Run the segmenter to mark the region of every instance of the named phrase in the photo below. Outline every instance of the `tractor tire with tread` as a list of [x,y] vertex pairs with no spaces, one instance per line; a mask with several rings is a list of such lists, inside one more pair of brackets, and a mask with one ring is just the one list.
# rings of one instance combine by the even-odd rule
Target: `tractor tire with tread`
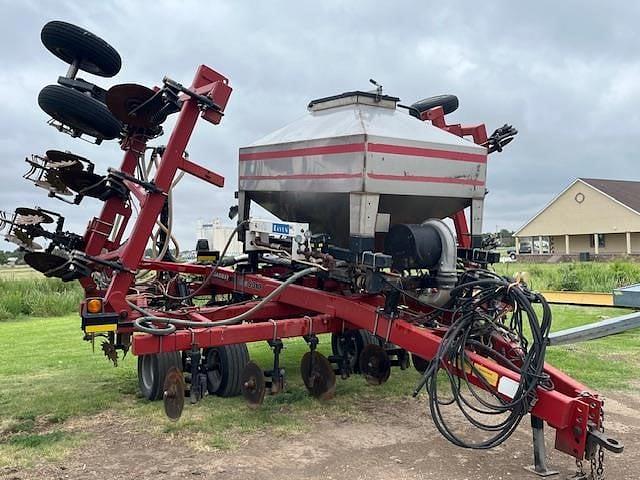
[[103,77],[112,77],[120,71],[121,65],[121,57],[114,48],[101,38],[81,27],[62,21],[49,21],[43,28],[41,32],[41,41],[46,48],[57,57],[67,63],[72,64],[75,60],[79,61],[78,69]]
[[68,87],[57,85],[49,85],[42,89],[38,97],[38,103],[42,110],[59,122],[80,132],[99,139],[111,140],[119,136],[122,126],[120,122],[115,118],[103,103],[87,95]]
[[163,353],[138,356],[138,383],[141,394],[147,399],[151,401],[159,400],[163,398],[165,377],[168,371],[171,367],[176,367],[182,371],[182,363],[181,352],[163,352]]
[[207,389],[209,394],[213,394],[223,397],[229,397],[236,396],[241,394],[241,382],[243,369],[250,360],[248,350],[246,344],[242,343],[208,348],[203,351],[203,360],[207,368]]
[[454,112],[459,107],[459,99],[454,95],[447,94],[430,97],[420,100],[411,105],[410,114],[420,119],[420,114],[432,108],[440,106],[442,107],[445,115]]

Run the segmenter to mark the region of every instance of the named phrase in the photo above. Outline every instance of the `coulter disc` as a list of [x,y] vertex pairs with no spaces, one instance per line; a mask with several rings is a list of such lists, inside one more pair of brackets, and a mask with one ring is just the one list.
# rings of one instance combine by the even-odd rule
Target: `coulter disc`
[[13,243],[27,250],[42,250],[43,247],[39,244],[35,242],[31,239],[19,234],[16,230],[16,235],[9,234],[4,236],[5,240],[9,242]]
[[107,93],[106,102],[109,109],[114,116],[123,123],[134,127],[143,128],[151,128],[156,126],[163,122],[166,116],[158,116],[159,111],[163,106],[162,96],[149,88],[138,84],[121,84],[111,87]]
[[386,352],[380,345],[370,344],[364,348],[360,356],[360,370],[368,383],[372,385],[380,385],[386,382],[390,375],[391,363],[389,357]]
[[254,362],[250,361],[245,366],[242,371],[241,378],[241,392],[249,407],[253,409],[260,407],[264,399],[266,391],[265,377],[262,369]]
[[185,393],[185,383],[183,374],[181,370],[175,366],[169,368],[165,377],[163,389],[164,390],[163,397],[164,409],[167,417],[176,422],[181,416],[184,407]]
[[51,253],[43,252],[29,252],[24,255],[24,261],[30,266],[48,276],[62,277],[69,269],[61,269],[69,261],[65,258]]
[[34,209],[21,207],[15,209],[15,213],[17,214],[16,223],[18,225],[33,225],[42,223],[49,224],[54,222],[53,218],[46,214]]
[[53,169],[62,169],[83,170],[83,162],[89,162],[86,158],[67,152],[56,150],[49,150],[45,153],[47,160],[46,167]]
[[335,394],[336,384],[336,378],[333,367],[326,357],[317,351],[309,351],[302,357],[300,369],[304,383],[309,392],[313,397],[325,400],[333,398]]

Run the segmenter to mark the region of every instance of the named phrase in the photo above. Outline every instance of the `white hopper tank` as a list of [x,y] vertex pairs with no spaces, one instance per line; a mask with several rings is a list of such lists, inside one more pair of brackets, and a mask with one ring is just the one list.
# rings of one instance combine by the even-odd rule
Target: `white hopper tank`
[[313,233],[328,233],[335,244],[347,247],[352,237],[373,238],[377,232],[387,232],[389,224],[406,223],[420,223],[428,218],[446,218],[467,207],[472,206],[472,235],[481,232],[482,203],[485,195],[487,149],[411,116],[407,110],[398,108],[398,98],[366,92],[350,92],[312,101],[305,116],[239,150],[239,209],[241,219],[248,217],[250,202],[255,202],[282,220],[308,222]]

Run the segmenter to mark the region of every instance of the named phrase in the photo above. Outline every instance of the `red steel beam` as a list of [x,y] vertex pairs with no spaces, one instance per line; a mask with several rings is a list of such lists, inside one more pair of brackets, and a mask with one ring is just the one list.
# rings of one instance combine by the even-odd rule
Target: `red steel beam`
[[139,268],[147,270],[155,270],[179,273],[187,273],[189,274],[207,276],[211,270],[211,265],[202,265],[187,263],[181,263],[144,259],[139,262]]
[[224,187],[224,177],[190,161],[185,158],[182,158],[179,168],[183,171],[190,174],[215,186],[220,187]]
[[452,218],[453,220],[457,238],[459,245],[464,248],[471,248],[471,237],[468,226],[465,214],[463,209],[455,213]]
[[[147,243],[178,169],[183,167],[190,168],[190,162],[186,164],[183,155],[201,112],[211,123],[218,123],[223,112],[213,111],[209,114],[201,111],[196,99],[186,97],[183,103],[175,126],[157,168],[153,182],[158,191],[147,191],[140,201],[140,214],[133,225],[128,241],[123,245],[119,260],[127,271],[120,271],[115,274],[106,292],[105,303],[108,308],[125,316],[130,312],[125,298],[136,277],[132,272],[139,268]],[[205,66],[200,66],[190,87],[209,96],[224,110],[231,91],[226,78]],[[144,149],[137,148],[128,152],[128,160],[126,173],[132,174],[138,156]],[[192,169],[204,178],[213,173],[203,169]],[[220,182],[221,176],[208,178],[212,182]],[[87,248],[95,248],[97,242],[92,242]],[[94,255],[100,252],[101,248],[94,252],[84,251]]]
[[[256,301],[252,301],[246,303],[204,307],[188,307],[175,311],[158,311],[146,308],[144,309],[154,316],[169,318],[185,319],[192,319],[197,314],[197,321],[216,321],[231,318],[244,313],[255,307],[260,302]],[[278,302],[272,301],[267,303],[249,317],[248,320],[256,320],[275,319],[305,315],[310,312],[300,308]],[[136,314],[131,317],[136,318],[141,315]]]
[[321,334],[341,331],[343,327],[343,322],[329,315],[322,314],[302,317],[235,325],[204,328],[194,328],[189,331],[182,330],[170,335],[162,336],[157,336],[146,334],[135,334],[132,345],[133,355],[142,355],[163,352],[186,350],[190,349],[194,340],[199,347],[225,345],[295,337],[312,334]]
[[[379,308],[357,298],[351,298],[297,285],[291,285],[280,294],[277,301],[338,318],[356,327],[365,329],[425,359],[433,358],[441,341],[440,337],[428,329],[411,323],[401,318],[389,318],[382,314]],[[558,381],[553,390],[538,388],[538,399],[532,411],[533,414],[547,421],[550,425],[558,430],[556,445],[558,449],[575,457],[582,458],[586,441],[586,420],[589,416],[589,411],[599,411],[602,402],[594,396],[587,399],[588,388],[565,375],[559,375],[557,370],[550,368],[547,372],[550,376],[552,382]],[[227,269],[218,269],[211,282],[215,285],[254,295],[265,296],[279,286],[281,282],[259,275],[241,275]],[[520,375],[484,357],[469,351],[468,356],[474,363],[495,373],[501,381],[505,378],[504,382],[519,382]],[[576,396],[576,392],[583,392],[580,396]]]

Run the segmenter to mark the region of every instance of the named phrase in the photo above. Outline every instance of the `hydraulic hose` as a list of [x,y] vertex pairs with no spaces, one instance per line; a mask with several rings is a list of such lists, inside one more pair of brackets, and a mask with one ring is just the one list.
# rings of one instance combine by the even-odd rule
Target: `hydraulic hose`
[[[319,268],[311,267],[295,273],[290,277],[279,285],[276,289],[259,301],[254,307],[239,315],[223,320],[208,322],[202,322],[166,317],[160,317],[152,314],[141,308],[129,301],[126,302],[135,310],[145,315],[134,320],[134,327],[139,331],[156,335],[167,335],[176,331],[176,326],[205,328],[218,326],[239,324],[261,309],[269,302],[279,295],[285,288],[294,283],[301,278],[317,272]],[[153,323],[161,323],[167,325],[164,327],[157,327]]]
[[244,220],[237,225],[229,236],[217,262],[198,288],[189,294],[184,296],[173,296],[166,292],[162,293],[165,297],[174,300],[182,301],[191,299],[199,294],[209,282],[220,266],[222,267],[223,259],[235,235],[249,220]]
[[[439,432],[452,443],[465,448],[484,449],[495,447],[506,440],[515,430],[523,417],[531,410],[536,400],[536,388],[548,388],[548,377],[544,371],[544,358],[551,321],[551,310],[542,296],[528,290],[526,286],[509,281],[489,271],[479,269],[464,273],[458,286],[451,290],[451,297],[454,302],[450,327],[443,337],[437,353],[430,363],[413,395],[426,385],[430,413]],[[470,349],[520,374],[520,382],[510,400],[500,396],[496,391],[496,385],[491,385],[467,354]],[[445,419],[442,407],[454,404],[472,426],[489,434],[486,439],[471,441],[463,438]],[[501,353],[494,350],[489,339],[500,332],[508,332],[511,338],[517,339],[517,347]],[[470,378],[471,374],[488,391],[493,401],[479,394]],[[541,319],[533,307],[534,302],[540,304],[542,312]],[[502,415],[496,422],[487,422],[488,417]],[[527,339],[526,330],[530,332],[532,342]],[[444,399],[441,390],[449,390]],[[511,311],[511,319],[506,318],[507,311]],[[456,372],[454,366],[464,366]],[[439,382],[439,377],[445,377],[445,382]]]

